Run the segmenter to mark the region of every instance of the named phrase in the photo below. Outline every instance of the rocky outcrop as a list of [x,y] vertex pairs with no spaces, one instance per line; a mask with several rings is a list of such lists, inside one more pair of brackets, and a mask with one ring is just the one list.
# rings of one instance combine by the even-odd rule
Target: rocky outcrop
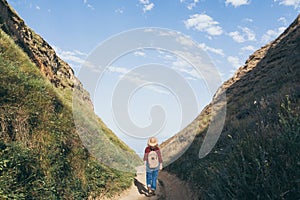
[[79,80],[76,78],[72,69],[67,63],[60,59],[52,47],[41,37],[32,30],[26,26],[26,24],[8,4],[5,0],[0,0],[0,23],[1,29],[5,31],[9,36],[14,39],[16,43],[20,46],[29,57],[40,69],[43,74],[55,87],[59,88],[64,89],[68,88],[72,90],[77,89],[80,91],[81,97],[84,101],[92,107],[93,106],[88,93],[83,87]]

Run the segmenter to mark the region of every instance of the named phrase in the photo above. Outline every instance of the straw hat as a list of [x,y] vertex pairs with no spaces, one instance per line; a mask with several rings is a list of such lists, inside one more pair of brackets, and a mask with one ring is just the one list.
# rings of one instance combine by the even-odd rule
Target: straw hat
[[157,138],[153,137],[152,137],[148,139],[148,145],[153,147],[157,145],[158,143],[158,142]]

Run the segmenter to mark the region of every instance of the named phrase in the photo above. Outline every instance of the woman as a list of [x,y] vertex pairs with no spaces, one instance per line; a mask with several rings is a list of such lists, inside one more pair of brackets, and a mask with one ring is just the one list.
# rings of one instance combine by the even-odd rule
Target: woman
[[159,169],[160,170],[162,170],[162,158],[160,150],[158,146],[158,142],[157,138],[153,137],[152,137],[148,139],[148,146],[145,148],[144,159],[143,159],[145,163],[146,167],[146,182],[148,189],[148,194],[151,195],[151,194],[155,195],[156,186],[158,174]]

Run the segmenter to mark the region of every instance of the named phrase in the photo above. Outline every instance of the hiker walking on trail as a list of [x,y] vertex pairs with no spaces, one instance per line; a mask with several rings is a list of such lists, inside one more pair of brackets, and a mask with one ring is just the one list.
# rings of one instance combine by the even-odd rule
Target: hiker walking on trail
[[156,185],[157,185],[158,171],[161,170],[162,170],[162,158],[160,150],[158,146],[158,142],[157,138],[153,137],[152,137],[148,139],[148,146],[145,148],[144,159],[143,159],[145,163],[146,167],[146,182],[148,190],[148,194],[151,195],[155,195]]

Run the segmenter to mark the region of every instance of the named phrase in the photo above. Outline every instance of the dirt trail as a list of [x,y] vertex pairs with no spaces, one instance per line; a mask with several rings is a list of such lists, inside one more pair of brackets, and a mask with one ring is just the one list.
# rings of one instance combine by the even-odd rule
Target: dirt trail
[[194,200],[198,199],[192,192],[186,183],[182,181],[175,176],[163,171],[159,171],[157,190],[155,196],[147,197],[147,192],[145,178],[145,166],[141,166],[137,168],[137,175],[131,188],[123,193],[118,197],[109,200]]

